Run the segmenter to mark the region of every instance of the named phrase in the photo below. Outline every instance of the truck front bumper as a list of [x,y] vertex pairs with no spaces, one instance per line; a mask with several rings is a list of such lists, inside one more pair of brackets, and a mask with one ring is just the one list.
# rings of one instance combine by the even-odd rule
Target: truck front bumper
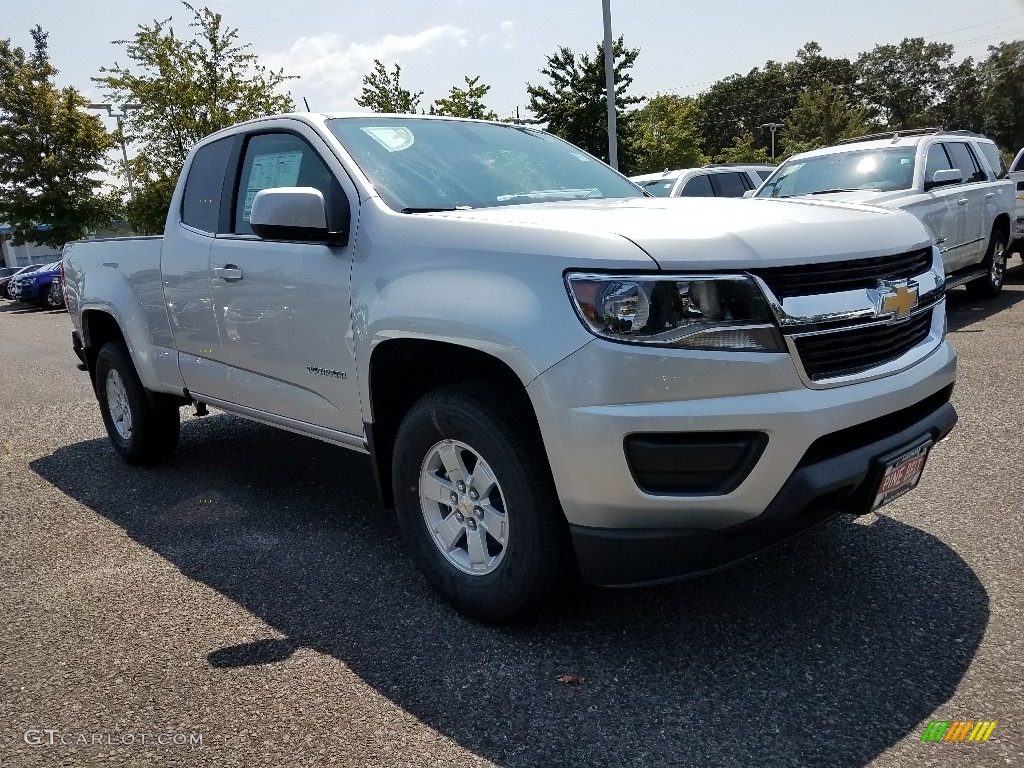
[[[878,459],[927,436],[936,443],[952,429],[957,417],[949,401],[955,378],[955,353],[945,340],[896,374],[831,388],[811,389],[803,384],[792,358],[785,354],[705,352],[644,348],[596,340],[540,375],[528,385],[561,506],[567,519],[582,574],[589,583],[612,585],[641,584],[674,579],[711,571],[775,545],[843,511],[865,512],[877,483]],[[714,457],[726,457],[721,468]]]
[[[836,433],[815,442],[763,513],[744,523],[720,530],[696,529],[623,530],[570,525],[570,530],[581,574],[588,583],[609,586],[648,584],[695,576],[717,570],[780,544],[843,512],[858,514],[869,512],[880,477],[879,459],[926,437],[937,443],[951,431],[958,418],[949,400],[951,385],[914,406],[881,419]],[[869,435],[882,435],[870,440]]]

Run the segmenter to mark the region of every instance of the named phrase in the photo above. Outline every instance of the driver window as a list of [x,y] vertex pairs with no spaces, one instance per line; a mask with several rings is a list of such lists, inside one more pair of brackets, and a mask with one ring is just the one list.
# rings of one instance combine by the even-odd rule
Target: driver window
[[930,182],[935,172],[941,170],[948,170],[953,169],[941,143],[934,143],[929,149],[926,162],[925,175],[925,183]]
[[245,152],[236,200],[233,232],[237,234],[253,234],[249,219],[253,200],[260,190],[279,187],[313,187],[322,192],[329,213],[334,202],[340,198],[341,190],[333,176],[317,153],[303,140],[294,134],[259,134],[250,137]]

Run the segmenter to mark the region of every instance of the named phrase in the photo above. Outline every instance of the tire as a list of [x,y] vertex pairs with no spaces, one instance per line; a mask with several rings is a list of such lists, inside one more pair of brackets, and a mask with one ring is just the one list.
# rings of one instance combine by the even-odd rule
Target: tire
[[53,287],[52,283],[47,286],[41,297],[41,304],[43,309],[53,310],[61,307],[63,303],[56,303],[51,300],[51,296]]
[[180,420],[178,408],[166,405],[154,406],[140,380],[126,346],[121,342],[108,342],[101,349],[96,358],[96,393],[106,430],[115,449],[128,464],[147,464],[162,461],[172,454],[179,440]]
[[[399,526],[418,566],[436,589],[463,614],[489,622],[508,622],[522,619],[535,612],[548,600],[568,569],[569,549],[567,529],[533,414],[513,394],[505,396],[484,385],[459,385],[438,389],[414,403],[401,424],[394,447],[392,481]],[[464,470],[468,484],[455,478]]]
[[986,271],[986,275],[967,283],[965,287],[969,296],[976,298],[994,298],[1001,292],[1005,278],[1007,255],[1006,251],[1008,235],[1000,229],[995,229],[992,233],[988,250],[982,264]]
[[37,303],[40,309],[46,310],[51,308],[50,302],[49,300],[50,284],[48,284],[39,288],[39,292],[37,298]]

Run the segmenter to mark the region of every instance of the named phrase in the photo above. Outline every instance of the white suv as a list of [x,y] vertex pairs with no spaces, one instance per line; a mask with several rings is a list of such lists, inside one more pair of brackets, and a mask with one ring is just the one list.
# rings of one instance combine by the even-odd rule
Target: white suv
[[950,288],[965,283],[969,292],[980,297],[994,297],[1002,288],[1013,217],[1014,191],[996,145],[991,140],[972,132],[918,129],[852,140],[838,145],[798,154],[787,159],[755,194],[755,198],[778,198],[813,195],[827,199],[868,204],[911,212],[929,228],[941,253]]
[[1016,156],[1008,173],[1008,177],[1015,186],[1016,199],[1015,208],[1015,226],[1012,234],[1013,238],[1009,249],[1009,253],[1018,252],[1024,260],[1024,149],[1021,149]]
[[723,164],[709,164],[703,167],[674,170],[635,176],[630,178],[647,192],[657,197],[743,197],[746,192],[755,190],[774,172],[775,166],[767,165]]

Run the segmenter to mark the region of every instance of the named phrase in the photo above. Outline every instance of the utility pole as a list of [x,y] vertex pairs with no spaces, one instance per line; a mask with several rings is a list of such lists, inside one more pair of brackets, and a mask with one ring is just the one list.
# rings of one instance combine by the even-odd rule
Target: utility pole
[[776,129],[783,127],[782,123],[769,122],[758,126],[761,128],[769,128],[771,131],[771,157],[774,162],[776,154],[775,141]]
[[108,103],[94,103],[88,105],[88,109],[95,110],[105,110],[110,117],[116,118],[123,158],[124,169],[130,198],[133,203],[135,199],[133,181],[130,170],[124,137],[122,119],[129,111],[140,109],[143,105],[129,103],[120,105]]
[[610,0],[602,0],[603,10],[604,36],[604,53],[607,97],[609,164],[612,168],[618,170],[617,136],[615,97],[614,58],[610,4]]

